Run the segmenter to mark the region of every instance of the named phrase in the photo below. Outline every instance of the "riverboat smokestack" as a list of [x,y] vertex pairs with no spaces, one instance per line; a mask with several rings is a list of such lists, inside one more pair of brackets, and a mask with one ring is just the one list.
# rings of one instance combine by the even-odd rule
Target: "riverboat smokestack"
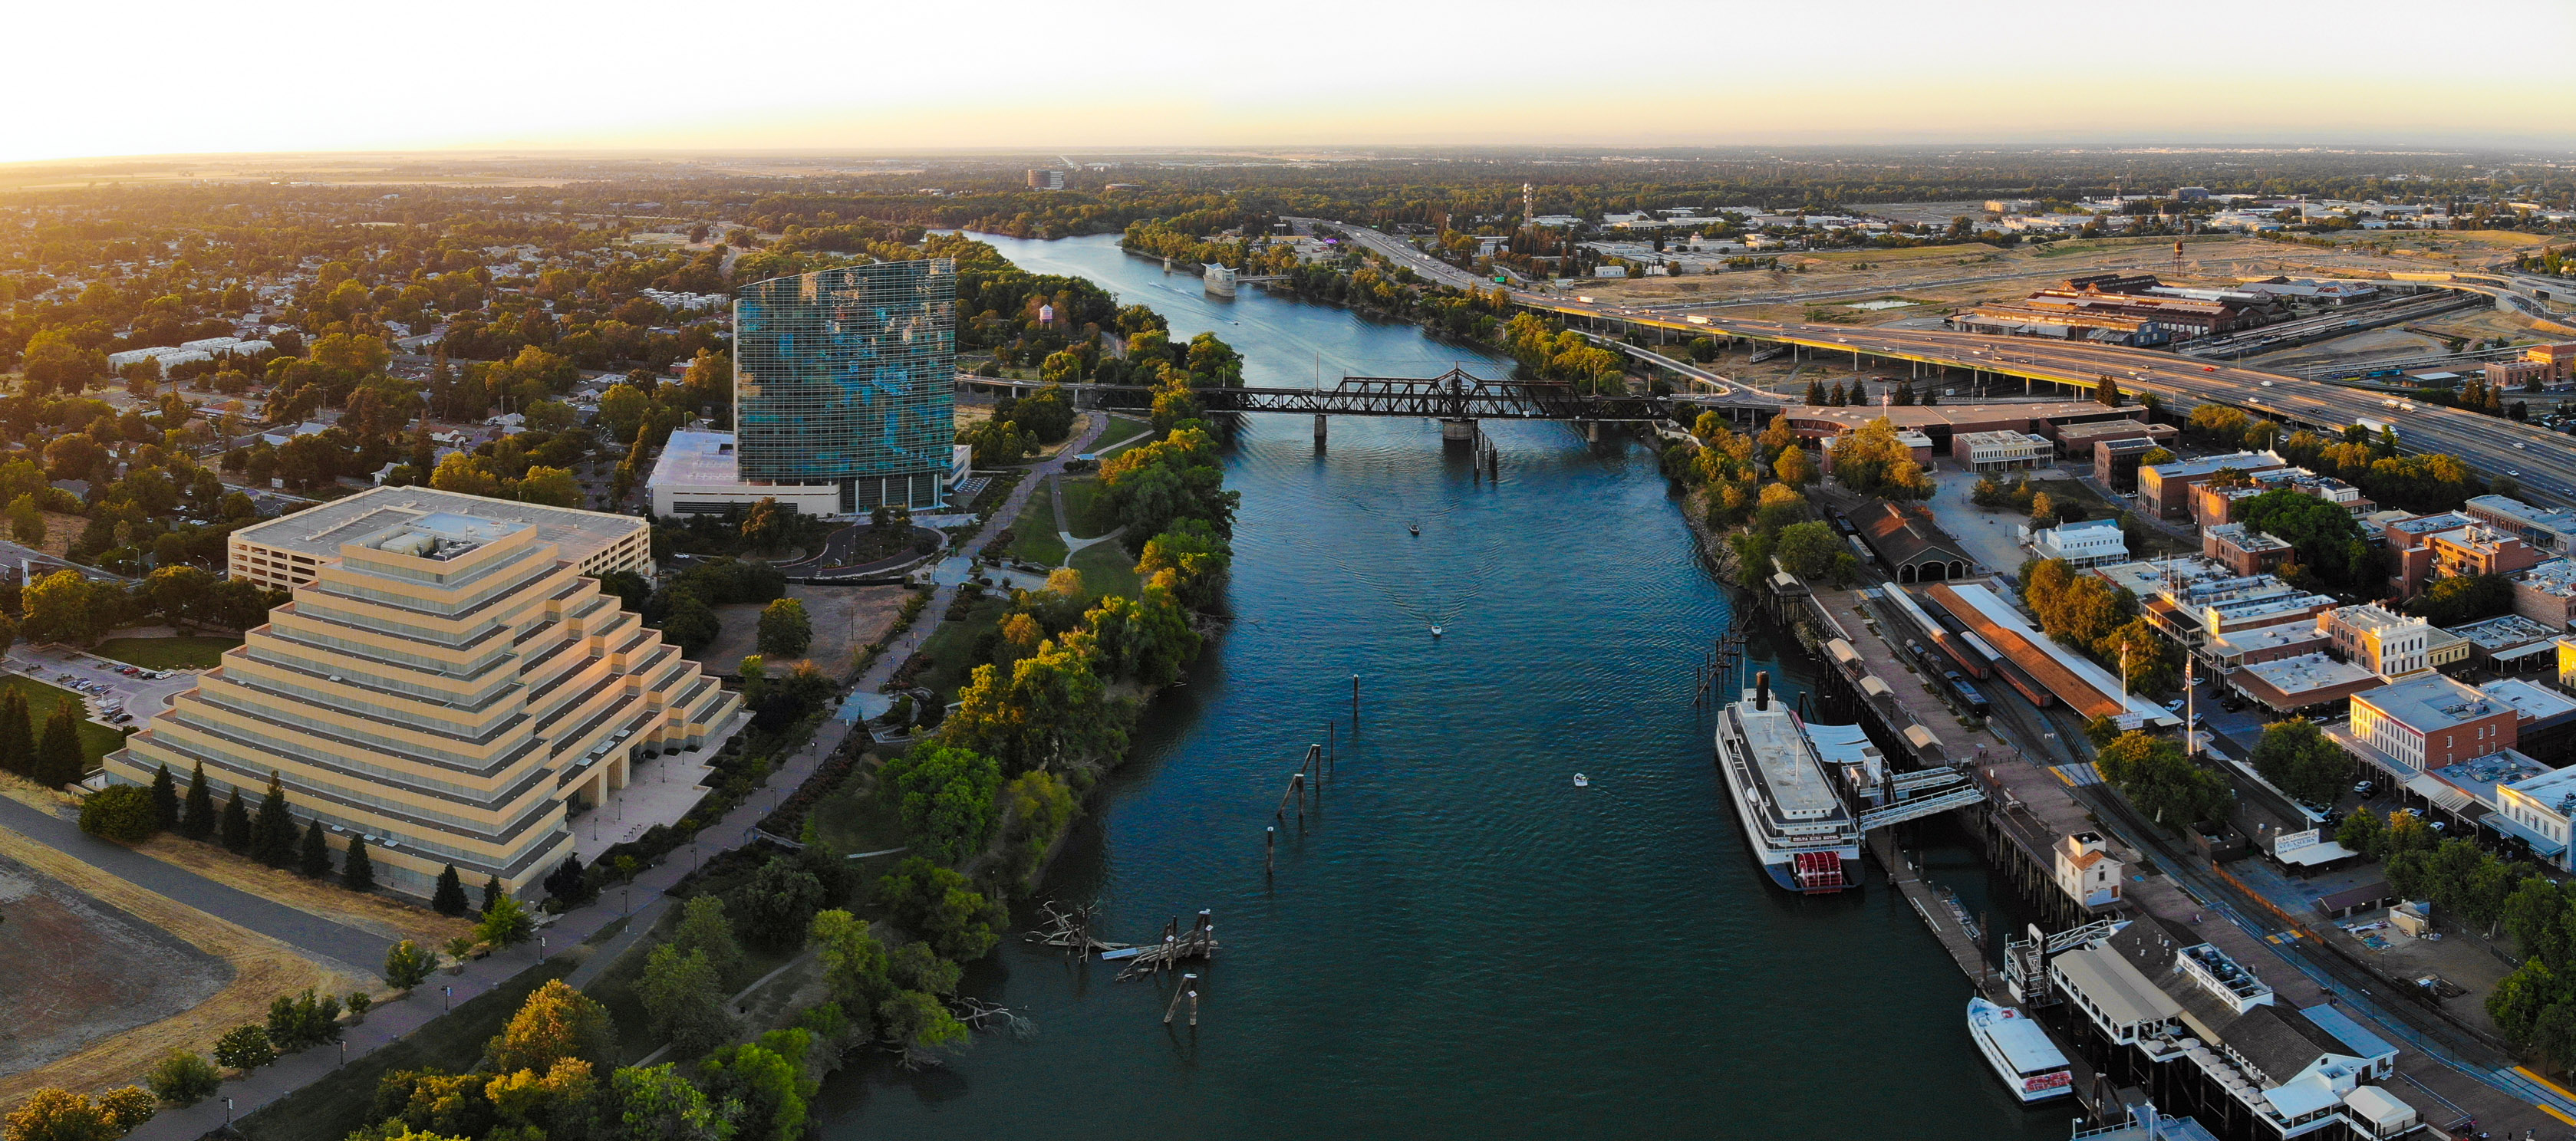
[[1757,711],[1767,711],[1770,692],[1770,683],[1768,671],[1758,671],[1755,676],[1755,703]]

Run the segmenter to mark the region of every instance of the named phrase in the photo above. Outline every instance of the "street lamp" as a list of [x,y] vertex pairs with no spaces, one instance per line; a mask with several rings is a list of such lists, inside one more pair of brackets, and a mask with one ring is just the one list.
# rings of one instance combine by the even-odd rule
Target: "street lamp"
[[443,1001],[443,1012],[452,1010],[452,985],[442,985]]

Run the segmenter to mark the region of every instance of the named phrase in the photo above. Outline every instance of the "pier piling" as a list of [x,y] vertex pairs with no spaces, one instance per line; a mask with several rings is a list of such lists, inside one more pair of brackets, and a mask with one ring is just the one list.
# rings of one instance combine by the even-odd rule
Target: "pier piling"
[[1275,874],[1276,826],[1265,827],[1265,874]]
[[1360,675],[1354,673],[1351,678],[1351,719],[1353,723],[1354,736],[1356,736],[1360,722]]

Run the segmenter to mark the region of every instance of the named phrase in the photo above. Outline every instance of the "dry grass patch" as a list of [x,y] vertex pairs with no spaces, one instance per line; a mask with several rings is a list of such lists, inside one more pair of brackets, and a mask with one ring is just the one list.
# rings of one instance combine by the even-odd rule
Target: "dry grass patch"
[[165,932],[228,964],[233,979],[212,997],[182,1013],[118,1033],[39,1066],[0,1077],[0,1104],[14,1104],[36,1088],[52,1085],[84,1091],[139,1083],[154,1062],[173,1047],[206,1052],[223,1032],[242,1024],[264,1022],[272,998],[308,988],[340,994],[376,984],[374,979],[347,975],[321,966],[285,944],[185,906],[13,832],[0,829],[0,854]]
[[[444,946],[451,938],[472,933],[474,922],[468,918],[443,916],[432,910],[380,894],[354,892],[338,886],[334,881],[315,881],[289,870],[270,867],[217,846],[163,833],[134,849],[144,854],[253,895],[392,940],[411,939],[430,947]],[[478,898],[479,884],[468,883],[469,897]]]

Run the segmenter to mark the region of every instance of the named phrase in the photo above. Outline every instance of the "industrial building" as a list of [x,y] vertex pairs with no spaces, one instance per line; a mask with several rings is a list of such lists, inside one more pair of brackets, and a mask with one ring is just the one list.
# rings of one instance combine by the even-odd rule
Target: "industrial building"
[[228,577],[286,591],[316,580],[323,569],[338,563],[347,540],[401,523],[443,513],[533,525],[539,541],[551,545],[582,574],[596,577],[610,572],[627,571],[650,581],[656,577],[650,546],[650,525],[645,519],[577,509],[552,507],[412,486],[376,488],[234,531],[227,539]]
[[[638,763],[703,746],[728,731],[742,703],[605,593],[539,524],[507,515],[389,510],[328,532],[337,550],[217,667],[104,761],[109,780],[145,785],[163,768],[180,775],[202,767],[217,796],[258,797],[274,775],[294,809],[327,826],[336,848],[364,835],[378,881],[424,897],[444,866],[454,865],[470,884],[493,878],[518,895],[576,853],[570,814],[604,805],[628,786]],[[658,762],[693,784],[705,770],[675,759]],[[673,823],[695,798],[655,800]]]
[[2135,346],[2146,346],[2235,332],[2280,320],[2286,312],[2270,298],[2231,292],[2212,297],[2176,296],[2176,291],[2164,290],[2152,275],[2101,275],[2073,278],[2057,286],[2039,290],[2018,301],[1979,304],[1953,321],[1967,331],[2049,336]]

